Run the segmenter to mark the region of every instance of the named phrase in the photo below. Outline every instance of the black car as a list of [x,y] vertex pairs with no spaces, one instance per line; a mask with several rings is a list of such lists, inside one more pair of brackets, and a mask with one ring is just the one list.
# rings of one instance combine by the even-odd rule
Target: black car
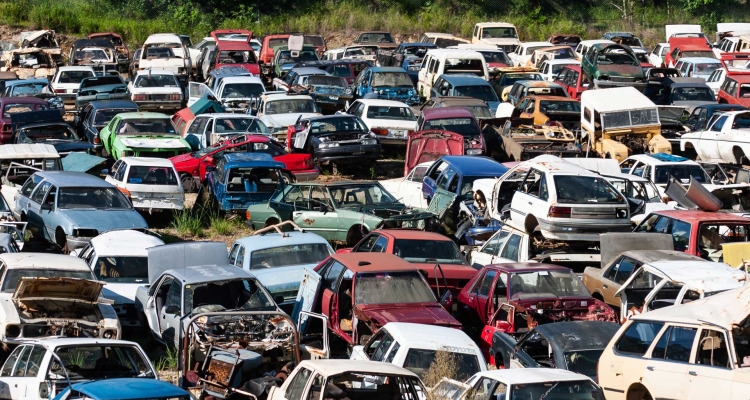
[[689,115],[687,120],[683,121],[683,125],[691,131],[701,131],[707,128],[706,124],[713,114],[734,111],[739,111],[746,110],[746,107],[736,104],[707,104],[695,107]]
[[289,147],[296,152],[310,153],[317,164],[347,164],[360,163],[366,160],[374,161],[380,157],[381,145],[374,135],[359,117],[350,115],[333,115],[304,119],[297,122],[294,127],[294,134],[287,138]]
[[490,353],[497,367],[510,368],[512,364],[525,368],[554,368],[563,369],[583,374],[596,379],[597,364],[602,352],[620,327],[617,323],[600,321],[566,321],[539,325],[527,333],[517,341],[510,335],[500,332],[494,332]]
[[99,137],[99,132],[104,126],[110,122],[113,117],[120,113],[129,112],[136,112],[140,111],[136,103],[129,100],[98,100],[91,102],[84,106],[80,113],[75,116],[74,121],[74,125],[79,137],[84,140],[93,145],[94,150],[98,153],[102,147]]
[[63,157],[72,152],[89,152],[93,147],[93,145],[83,140],[68,123],[64,121],[58,110],[42,110],[12,114],[11,119],[13,132],[12,139],[12,143],[17,144],[26,144],[39,143],[52,145],[58,152]]

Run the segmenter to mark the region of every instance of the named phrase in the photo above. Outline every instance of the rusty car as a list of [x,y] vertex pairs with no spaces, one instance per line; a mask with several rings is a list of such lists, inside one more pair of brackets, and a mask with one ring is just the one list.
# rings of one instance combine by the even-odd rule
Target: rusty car
[[583,73],[587,75],[589,81],[597,88],[601,88],[631,86],[643,91],[646,87],[644,72],[640,62],[630,47],[622,44],[606,43],[599,43],[591,46],[583,56],[581,66]]

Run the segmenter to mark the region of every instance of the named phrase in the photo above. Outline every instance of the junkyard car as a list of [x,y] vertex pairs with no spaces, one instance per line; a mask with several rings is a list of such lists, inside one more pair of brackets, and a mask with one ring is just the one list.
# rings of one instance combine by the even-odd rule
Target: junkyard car
[[79,84],[75,102],[77,110],[81,111],[83,107],[89,103],[96,100],[130,100],[130,94],[128,90],[128,86],[122,78],[118,75],[106,75],[102,76],[97,76],[83,79]]
[[191,148],[187,141],[178,135],[168,116],[160,113],[140,112],[127,112],[118,114],[104,127],[100,131],[100,139],[103,143],[102,154],[106,156],[110,155],[116,160],[124,156],[155,157],[166,158],[189,152]]
[[467,96],[479,99],[485,101],[493,114],[495,113],[500,101],[492,86],[485,80],[479,77],[471,76],[440,75],[436,80],[432,87],[431,100],[440,97]]
[[[217,85],[211,90],[203,83],[190,82],[188,91],[190,96],[187,104],[190,106],[197,101],[197,95],[205,95],[206,93],[213,97],[222,104],[226,112],[245,113],[251,111],[252,108],[257,108],[260,96],[266,91],[261,78],[255,76],[249,75],[231,76],[223,77]],[[197,84],[201,89],[195,88]]]
[[[457,196],[460,201],[465,200],[473,195],[473,182],[478,179],[485,178],[497,178],[509,171],[506,167],[486,157],[450,156],[443,156],[433,164],[426,172],[421,189],[423,197],[430,203],[436,199],[438,210],[444,207],[451,207]],[[436,205],[431,205],[432,209]]]
[[[576,157],[582,154],[580,147],[576,145],[576,134],[562,126],[574,128],[577,123],[569,121],[565,122],[548,121],[541,125],[534,124],[532,118],[509,118],[499,133],[499,140],[498,145],[489,144],[491,151],[490,156],[494,159],[500,161],[525,161],[543,154],[548,154],[560,157]],[[541,107],[556,107],[560,109],[566,109],[566,102],[572,101],[560,98],[535,96],[530,98],[526,98],[519,103],[519,108],[513,112],[528,111],[520,114],[525,117],[533,117],[544,120],[548,117],[539,112]],[[555,112],[547,111],[552,118],[567,119],[571,113],[562,111],[560,116]],[[577,107],[577,104],[569,104],[570,108]],[[488,142],[493,143],[489,138]]]
[[404,204],[409,207],[427,209],[428,204],[421,191],[422,183],[424,177],[427,171],[433,162],[428,161],[417,164],[409,170],[406,176],[387,180],[379,180],[380,184],[390,193],[391,193]]
[[131,95],[131,100],[137,104],[141,110],[177,111],[182,108],[183,100],[183,92],[175,74],[171,71],[165,70],[141,70],[136,75],[134,79],[128,85],[128,90]]
[[554,125],[554,122],[559,122],[559,125],[571,131],[576,131],[580,129],[580,119],[581,109],[579,101],[567,98],[557,96],[535,95],[531,95],[523,98],[517,103],[516,107],[520,112],[520,118],[533,118],[533,123],[537,125]]
[[380,48],[385,49],[392,49],[398,47],[394,40],[392,36],[389,32],[381,31],[370,31],[368,32],[362,32],[358,34],[355,38],[352,43],[358,45],[376,45]]
[[20,35],[21,49],[25,49],[36,48],[41,49],[44,53],[48,55],[57,66],[61,66],[63,64],[63,60],[59,37],[54,30],[44,29],[42,30],[21,32]]
[[746,366],[750,352],[748,346],[748,311],[747,302],[750,297],[750,288],[744,287],[680,305],[665,308],[634,316],[623,325],[602,353],[597,370],[599,381],[609,399],[622,400],[629,398],[659,398],[688,399],[697,396],[733,399],[741,399],[748,388],[744,379],[747,372]]
[[110,230],[121,229],[148,229],[145,220],[134,210],[132,205],[123,194],[112,185],[94,176],[80,172],[46,171],[36,173],[29,178],[21,189],[15,203],[14,216],[20,221],[28,221],[30,230],[37,236],[56,244],[64,250],[71,251],[85,246],[90,239]]
[[124,71],[127,67],[130,60],[130,56],[128,48],[121,35],[113,32],[99,32],[95,33],[88,34],[88,39],[105,39],[110,41],[117,51],[118,70]]
[[492,340],[492,346],[490,350],[493,359],[490,363],[500,368],[535,368],[546,367],[566,370],[585,375],[592,379],[596,380],[596,369],[599,358],[605,347],[619,329],[619,325],[613,322],[597,321],[564,321],[551,324],[539,325],[517,340],[510,335],[500,332],[496,332]]
[[82,140],[68,123],[64,121],[60,113],[56,110],[50,109],[30,112],[20,113],[11,115],[11,122],[14,128],[12,143],[19,144],[49,144],[53,146],[61,156],[65,156],[75,151],[82,151],[86,152],[94,147],[93,145]]
[[425,390],[418,376],[406,369],[385,363],[370,361],[318,360],[305,360],[298,366],[281,387],[274,387],[268,394],[268,400],[314,399],[319,397],[327,399],[366,398],[396,398],[417,399]]
[[84,140],[93,145],[93,151],[97,154],[101,154],[102,142],[99,136],[100,131],[118,114],[128,112],[139,112],[140,110],[136,104],[127,100],[97,100],[88,104],[75,116],[73,125],[77,130],[78,135]]
[[149,213],[163,211],[182,210],[184,206],[185,196],[176,170],[169,160],[159,158],[141,157],[122,157],[114,163],[105,180],[115,186],[129,198],[136,210]]
[[416,131],[417,126],[416,119],[412,110],[404,103],[390,100],[370,99],[357,99],[346,111],[346,113],[361,118],[366,125],[378,138],[380,143],[384,145],[393,144],[405,144],[409,135]]
[[11,144],[0,146],[0,163],[3,173],[0,190],[6,203],[11,205],[11,207],[15,205],[15,199],[19,191],[28,178],[30,176],[37,171],[42,170],[54,171],[63,169],[59,154],[54,147],[48,144],[23,144],[19,145]]
[[518,33],[514,25],[506,22],[480,22],[475,25],[472,36],[471,42],[477,44],[487,44],[494,45],[508,53],[512,51],[520,42],[518,38]]
[[566,98],[567,94],[561,85],[553,82],[543,81],[525,81],[517,81],[506,91],[502,94],[503,101],[507,101],[513,105],[517,105],[524,97],[531,95],[556,96]]
[[313,46],[303,45],[302,49],[298,51],[291,51],[288,46],[282,46],[276,49],[272,63],[273,67],[273,75],[266,74],[267,78],[279,77],[283,77],[288,71],[296,66],[296,64],[307,61],[315,61],[319,60],[317,55]]
[[141,322],[135,308],[135,295],[137,288],[148,281],[147,248],[165,244],[162,240],[153,235],[133,230],[115,230],[96,236],[83,248],[70,254],[83,259],[93,272],[95,277],[99,280],[107,283],[102,292],[104,297],[114,301],[113,306],[123,327],[139,327]]
[[184,132],[185,139],[190,142],[194,149],[204,149],[228,140],[239,135],[253,134],[267,136],[271,135],[270,131],[259,118],[246,114],[218,113],[207,113],[197,115],[189,124]]
[[412,43],[402,42],[394,50],[386,49],[382,49],[377,52],[377,62],[379,66],[386,66],[400,67],[406,70],[410,73],[416,74],[421,67],[422,60],[427,50],[437,48],[436,44],[428,43],[420,43],[422,42]]
[[487,365],[478,346],[462,331],[446,327],[400,322],[388,322],[364,345],[353,346],[350,360],[365,360],[387,362],[406,369],[423,378],[435,360],[437,352],[447,352],[455,359],[458,369],[455,373],[454,379],[465,380],[479,372],[487,370]]
[[729,111],[721,114],[714,114],[706,124],[704,130],[683,134],[680,139],[680,147],[688,155],[694,155],[705,161],[713,161],[727,163],[734,163],[745,166],[750,158],[750,141],[747,137],[747,133],[750,128],[750,111]]
[[493,76],[489,81],[493,86],[499,98],[503,93],[517,81],[528,80],[543,81],[544,77],[540,74],[536,68],[516,67],[509,68],[501,68],[493,72]]
[[301,94],[306,94],[312,97],[320,110],[330,114],[342,109],[353,98],[351,89],[344,78],[340,77],[323,75],[313,75],[304,79],[302,82],[293,84],[291,90]]
[[110,302],[99,296],[105,283],[95,280],[90,269],[83,261],[69,256],[37,253],[0,253],[0,263],[5,271],[0,284],[0,296],[4,301],[3,316],[0,321],[3,342],[33,337],[48,336],[91,337],[110,339],[118,339],[121,334],[121,325]]
[[[747,109],[743,105],[727,104],[705,104],[694,108],[685,121],[682,121],[683,126],[688,129],[688,133],[696,132],[692,135],[686,137],[691,138],[699,138],[700,132],[709,129],[707,125],[713,115],[731,111],[742,111]],[[686,140],[686,149],[688,148],[687,145],[692,140]],[[694,159],[696,157],[689,157]]]
[[582,63],[581,67],[584,74],[586,74],[589,80],[595,87],[600,88],[623,86],[628,86],[635,87],[641,90],[645,90],[645,78],[644,73],[639,61],[629,46],[621,44],[602,43],[592,45],[582,59]]
[[0,132],[0,142],[4,144],[12,143],[13,138],[12,135],[13,131],[12,127],[11,118],[12,114],[34,111],[45,110],[49,109],[49,105],[45,100],[32,97],[13,97],[15,98],[0,97],[0,105],[2,114],[0,114],[0,127],[2,128]]
[[59,110],[61,114],[64,112],[64,106],[62,98],[57,95],[55,91],[46,78],[42,79],[26,79],[10,81],[6,82],[2,97],[35,97],[43,99],[49,104],[49,108]]
[[715,95],[711,89],[702,78],[670,77],[661,80],[661,85],[657,86],[657,90],[651,91],[651,86],[646,91],[647,96],[658,105],[668,105],[681,106],[690,110],[694,107],[707,104],[715,104]]
[[[320,235],[303,230],[291,221],[286,221],[279,224],[267,227],[256,232],[251,236],[236,240],[231,247],[229,255],[229,263],[249,271],[264,285],[275,299],[284,298],[283,302],[279,303],[280,307],[285,307],[294,304],[305,267],[313,268],[335,252],[327,241]],[[291,225],[292,231],[280,231]]]
[[88,66],[67,66],[59,68],[55,75],[51,81],[51,85],[57,95],[66,103],[74,103],[79,87],[81,81],[86,78],[94,77],[94,70]]
[[282,77],[273,78],[272,84],[275,91],[289,91],[295,84],[299,85],[306,81],[311,76],[326,76],[330,75],[326,71],[313,67],[295,67],[290,70]]
[[343,164],[359,163],[380,158],[381,150],[381,145],[374,135],[359,117],[350,115],[335,115],[333,116],[322,116],[299,120],[297,124],[290,127],[287,136],[287,148],[291,148],[293,151],[311,154],[315,163],[322,164],[326,163]]
[[35,400],[46,400],[54,398],[71,384],[95,380],[105,380],[109,378],[137,378],[143,381],[157,381],[157,372],[139,344],[120,340],[82,337],[74,338],[23,339],[8,357],[0,372],[0,394],[9,398],[17,396],[24,392],[32,394],[27,398]]
[[74,42],[70,50],[68,61],[68,66],[90,66],[96,70],[101,75],[111,72],[118,73],[118,54],[113,44],[108,39],[79,39]]
[[581,93],[587,89],[590,84],[586,75],[582,73],[581,67],[577,64],[572,66],[565,66],[558,74],[554,81],[563,87],[570,98],[580,100],[581,98]]
[[295,122],[302,118],[308,118],[321,115],[312,97],[305,95],[292,95],[275,93],[261,96],[259,105],[257,110],[248,109],[248,112],[258,116],[267,127],[271,130],[273,137],[279,140],[285,140],[290,126],[294,126]]
[[273,160],[270,155],[261,153],[230,153],[223,155],[214,167],[206,167],[207,174],[199,192],[200,201],[206,206],[220,212],[226,212],[243,213],[250,205],[265,204],[283,183],[281,174],[285,164]]
[[436,108],[423,109],[417,120],[418,132],[423,133],[427,131],[447,131],[461,135],[464,140],[464,153],[467,155],[480,155],[485,154],[488,150],[479,123],[470,111],[461,107],[442,107]]
[[[63,390],[54,400],[65,400],[85,397],[92,400],[107,400],[115,396],[123,400],[143,400],[145,395],[154,400],[188,400],[192,398],[188,392],[168,382],[156,380],[143,381],[139,378],[115,378],[102,380],[77,383]],[[117,392],[116,396],[113,392]]]
[[274,194],[267,204],[259,204],[248,207],[246,216],[249,224],[255,229],[276,224],[283,221],[292,220],[299,226],[316,232],[328,240],[353,246],[385,219],[403,212],[405,206],[400,203],[377,182],[352,182],[343,181],[327,183],[297,183],[285,186]]
[[140,58],[138,64],[138,70],[161,69],[165,69],[174,73],[180,81],[188,81],[189,77],[192,73],[192,62],[189,49],[178,35],[165,33],[151,35],[145,40],[141,49]]
[[361,72],[353,84],[355,98],[374,98],[399,101],[411,105],[415,105],[419,103],[419,97],[409,76],[406,70],[400,67],[371,67]]
[[30,47],[32,48],[16,49],[2,52],[0,59],[0,71],[6,72],[7,71],[16,73],[19,79],[36,78],[45,78],[49,79],[53,77],[56,71],[57,64],[43,49]]
[[509,57],[511,58],[514,67],[530,66],[526,64],[531,58],[535,51],[539,49],[551,47],[554,46],[548,42],[522,42],[517,45],[514,49],[509,52]]

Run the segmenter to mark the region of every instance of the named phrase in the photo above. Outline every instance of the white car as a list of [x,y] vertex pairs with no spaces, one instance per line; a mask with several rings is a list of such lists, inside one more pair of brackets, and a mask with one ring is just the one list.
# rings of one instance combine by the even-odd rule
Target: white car
[[140,59],[138,62],[138,69],[142,71],[162,69],[168,70],[174,73],[180,80],[187,81],[192,73],[193,63],[198,61],[194,59],[198,52],[197,50],[191,49],[185,45],[181,37],[175,34],[167,33],[151,34],[144,42],[140,54]]
[[256,114],[272,133],[273,137],[282,141],[286,139],[288,127],[293,124],[298,120],[322,115],[319,110],[312,97],[307,95],[297,95],[291,96],[284,93],[274,93],[261,96],[261,100],[257,110]]
[[114,308],[122,325],[126,327],[141,327],[141,322],[138,318],[135,308],[135,295],[138,287],[148,283],[148,261],[146,249],[165,244],[162,240],[154,236],[134,230],[117,230],[104,233],[94,238],[82,249],[70,254],[84,260],[93,272],[97,279],[107,283],[103,291],[104,297],[114,301]]
[[215,89],[211,90],[206,84],[194,82],[190,82],[188,91],[189,95],[187,105],[190,106],[200,99],[203,95],[208,94],[216,98],[222,105],[226,112],[235,113],[245,113],[254,106],[257,106],[260,97],[266,92],[265,87],[261,78],[257,76],[248,75],[223,77]]
[[404,103],[398,101],[374,99],[357,99],[346,111],[347,114],[358,116],[376,136],[381,144],[387,145],[390,144],[405,146],[408,136],[417,130],[417,119],[410,107]]
[[198,144],[197,148],[202,149],[213,145],[235,135],[249,133],[262,135],[270,137],[271,133],[268,127],[259,118],[249,115],[243,114],[221,113],[204,113],[196,116],[187,128],[185,138],[191,145],[194,143]]
[[75,103],[76,96],[79,88],[80,82],[86,78],[94,77],[95,73],[92,67],[86,66],[64,66],[58,68],[57,71],[51,81],[51,85],[57,96],[67,103]]
[[512,62],[514,67],[522,67],[526,65],[533,55],[535,50],[550,47],[554,47],[553,43],[547,42],[524,42],[519,44],[514,51],[508,54],[508,55]]
[[460,382],[446,378],[430,391],[432,399],[468,400],[491,399],[568,399],[595,400],[603,398],[600,387],[587,376],[566,370],[553,368],[515,368],[487,371],[478,373],[465,382]]
[[122,157],[114,163],[105,180],[115,186],[127,196],[128,196],[136,210],[146,212],[180,210],[184,208],[185,195],[181,182],[172,162],[167,159],[147,157]]
[[65,255],[34,253],[0,253],[0,264],[5,270],[0,282],[0,300],[4,306],[0,311],[0,333],[3,342],[35,337],[48,336],[90,337],[110,339],[119,339],[121,334],[121,325],[110,300],[100,297],[104,283],[96,280],[86,263],[81,260]]
[[[45,400],[54,398],[70,384],[112,377],[122,378],[127,377],[147,379],[158,379],[156,370],[140,345],[134,342],[96,338],[47,338],[22,340],[8,357],[0,371],[0,397],[10,399]],[[64,366],[60,365],[58,360],[62,360]]]
[[708,174],[700,164],[684,157],[664,154],[643,154],[630,156],[619,165],[623,173],[640,176],[651,181],[657,186],[660,196],[665,197],[664,191],[669,181],[670,177],[674,177],[678,182],[684,185],[688,185],[692,179],[700,183],[705,187],[710,190],[716,189],[719,185],[714,185]]
[[423,179],[427,171],[435,161],[430,161],[419,164],[415,167],[404,177],[378,181],[382,186],[397,199],[402,203],[409,207],[413,207],[427,210],[428,204],[422,192],[422,185]]
[[366,360],[384,362],[388,362],[408,370],[423,378],[434,361],[438,351],[450,352],[455,358],[457,363],[461,366],[458,379],[465,380],[477,373],[487,370],[487,365],[477,344],[463,331],[452,328],[412,323],[391,322],[386,324],[377,331],[364,346],[360,345],[354,346],[350,358],[352,360]]
[[647,56],[649,63],[656,67],[660,67],[663,65],[665,56],[669,53],[670,46],[669,43],[657,43],[657,45],[649,52]]
[[573,65],[578,66],[582,65],[580,61],[571,59],[554,59],[552,60],[546,60],[541,63],[539,67],[539,71],[544,78],[544,80],[552,82],[557,78],[559,74],[565,66],[571,66]]
[[712,72],[706,80],[706,84],[710,87],[714,94],[714,95],[718,95],[718,93],[726,78],[726,69],[722,68],[718,68]]
[[750,115],[749,111],[732,111],[734,112],[719,113],[712,115],[709,120],[705,131],[691,132],[683,135],[680,139],[680,147],[683,152],[693,153],[703,161],[711,161],[734,164],[747,165],[750,161],[750,124],[747,119]]
[[172,71],[151,69],[153,70],[139,70],[134,78],[128,85],[128,90],[131,96],[131,100],[136,103],[141,111],[155,111],[159,112],[170,111],[176,111],[182,108],[183,98],[183,93],[182,88],[176,76]]

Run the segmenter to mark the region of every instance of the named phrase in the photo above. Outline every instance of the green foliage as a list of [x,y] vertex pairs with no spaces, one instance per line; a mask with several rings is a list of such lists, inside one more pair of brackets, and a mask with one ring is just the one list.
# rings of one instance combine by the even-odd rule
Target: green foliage
[[206,221],[207,213],[203,207],[194,207],[191,209],[186,209],[179,211],[174,211],[171,226],[181,235],[192,235],[190,236],[200,237],[204,235],[204,222]]
[[215,233],[219,235],[226,236],[230,235],[234,233],[241,228],[239,224],[242,220],[239,218],[230,219],[217,213],[210,217],[210,227]]
[[176,370],[177,368],[178,359],[177,350],[170,347],[171,346],[166,346],[163,350],[158,352],[159,353],[154,366],[158,372],[167,370],[169,371]]

